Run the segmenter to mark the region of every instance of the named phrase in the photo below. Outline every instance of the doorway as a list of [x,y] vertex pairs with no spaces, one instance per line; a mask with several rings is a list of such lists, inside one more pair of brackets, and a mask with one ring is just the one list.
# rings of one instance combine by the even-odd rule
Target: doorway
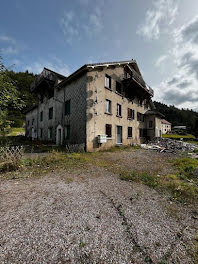
[[116,144],[122,144],[122,126],[116,126]]
[[62,145],[63,141],[63,129],[61,125],[60,124],[57,128],[56,133],[56,144],[58,145]]

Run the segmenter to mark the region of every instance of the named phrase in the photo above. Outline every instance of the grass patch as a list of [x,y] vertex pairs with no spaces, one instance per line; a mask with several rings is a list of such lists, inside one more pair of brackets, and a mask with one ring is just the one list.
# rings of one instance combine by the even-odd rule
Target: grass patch
[[163,134],[162,136],[163,138],[178,139],[182,138],[186,139],[190,138],[188,139],[195,139],[195,136],[191,134],[182,135],[174,134]]

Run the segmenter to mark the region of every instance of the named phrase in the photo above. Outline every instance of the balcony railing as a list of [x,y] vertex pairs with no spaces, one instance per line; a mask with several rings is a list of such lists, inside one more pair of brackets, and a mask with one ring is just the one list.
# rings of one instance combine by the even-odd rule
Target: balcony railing
[[140,84],[143,89],[145,89],[145,91],[146,91],[152,96],[154,95],[154,91],[151,87],[147,85],[141,76],[134,70],[132,70],[131,73],[125,72],[123,75],[122,81],[123,80],[128,80],[133,79]]

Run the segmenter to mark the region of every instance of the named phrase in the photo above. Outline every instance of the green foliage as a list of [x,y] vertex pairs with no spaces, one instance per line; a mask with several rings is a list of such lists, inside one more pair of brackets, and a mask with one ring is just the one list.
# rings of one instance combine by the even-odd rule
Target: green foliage
[[156,109],[164,115],[166,120],[170,122],[172,125],[173,126],[178,126],[182,125],[187,127],[187,133],[191,133],[197,137],[198,137],[198,113],[192,110],[186,109],[179,109],[176,107],[171,105],[169,106],[165,104],[163,104],[159,102],[154,102]]
[[179,134],[163,134],[162,137],[165,138],[178,139],[182,138],[187,139],[193,139],[196,137],[194,135],[190,134],[184,134],[186,135],[182,134],[177,135]]

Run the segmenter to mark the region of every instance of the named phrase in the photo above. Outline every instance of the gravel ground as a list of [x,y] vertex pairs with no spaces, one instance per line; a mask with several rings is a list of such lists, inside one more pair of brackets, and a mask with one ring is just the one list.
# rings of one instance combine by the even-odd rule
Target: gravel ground
[[[192,250],[194,246],[193,240],[198,229],[196,219],[192,218],[192,208],[173,203],[165,196],[148,187],[137,183],[121,181],[117,175],[113,175],[103,168],[90,167],[89,171],[85,172],[68,174],[62,171],[36,179],[3,181],[0,187],[0,264],[9,263],[37,263],[114,263],[119,264],[138,263],[176,263],[193,264]],[[109,159],[121,158],[125,163],[125,158],[131,159],[131,167],[135,163],[133,153],[126,152],[104,153]],[[139,151],[139,159],[140,163],[143,153]],[[145,156],[145,160],[150,159]]]

